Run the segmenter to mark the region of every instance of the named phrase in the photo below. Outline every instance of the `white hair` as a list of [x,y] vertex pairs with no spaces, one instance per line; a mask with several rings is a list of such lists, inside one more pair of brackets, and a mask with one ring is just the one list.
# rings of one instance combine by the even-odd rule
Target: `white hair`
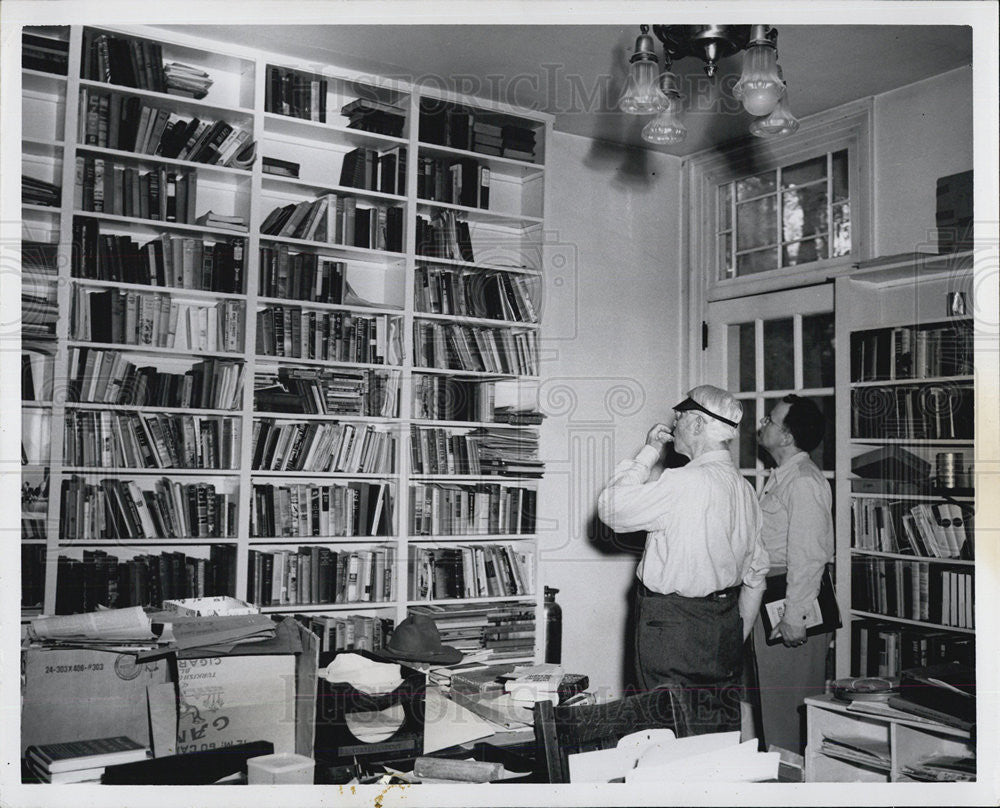
[[[739,425],[743,415],[743,405],[727,391],[711,385],[700,385],[689,391],[688,396],[711,412]],[[711,417],[705,417],[705,432],[709,438],[722,442],[728,441],[738,436],[738,427],[731,426]]]

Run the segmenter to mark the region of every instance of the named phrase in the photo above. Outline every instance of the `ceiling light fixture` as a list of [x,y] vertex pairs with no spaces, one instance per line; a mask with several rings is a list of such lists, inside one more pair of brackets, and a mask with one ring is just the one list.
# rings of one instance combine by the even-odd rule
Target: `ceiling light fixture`
[[659,64],[648,25],[640,25],[641,32],[630,60],[629,77],[618,107],[624,112],[643,115],[658,114],[656,118],[643,128],[642,137],[649,142],[663,144],[680,143],[687,133],[683,120],[683,104],[677,77],[670,70],[674,61],[690,56],[702,59],[706,75],[714,79],[721,60],[744,50],[742,75],[733,88],[733,96],[741,101],[746,111],[758,118],[751,126],[751,133],[761,137],[788,135],[797,130],[799,124],[788,108],[786,89],[777,60],[777,30],[769,25],[677,26],[653,25],[652,32],[663,45],[665,72],[657,78]]

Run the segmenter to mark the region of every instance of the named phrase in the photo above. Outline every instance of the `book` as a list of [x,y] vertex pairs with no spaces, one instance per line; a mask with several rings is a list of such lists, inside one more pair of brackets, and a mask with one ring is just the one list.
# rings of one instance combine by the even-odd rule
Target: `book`
[[145,759],[147,755],[147,748],[126,736],[110,737],[34,746],[29,746],[24,754],[43,771],[52,774],[101,767]]

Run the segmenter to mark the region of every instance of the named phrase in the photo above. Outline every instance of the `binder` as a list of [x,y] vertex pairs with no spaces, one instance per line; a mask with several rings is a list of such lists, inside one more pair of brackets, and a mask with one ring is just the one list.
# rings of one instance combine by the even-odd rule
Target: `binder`
[[[828,566],[823,573],[819,592],[806,624],[808,636],[830,632],[840,628],[841,622],[831,575]],[[783,641],[779,638],[771,639],[771,634],[780,621],[783,612],[787,581],[785,574],[766,577],[766,586],[761,605],[761,613],[767,645],[776,645]]]

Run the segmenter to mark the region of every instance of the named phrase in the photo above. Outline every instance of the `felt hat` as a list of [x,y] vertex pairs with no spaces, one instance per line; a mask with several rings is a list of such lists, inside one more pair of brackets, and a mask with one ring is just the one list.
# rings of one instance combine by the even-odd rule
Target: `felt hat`
[[425,615],[419,614],[411,614],[394,629],[388,642],[384,648],[372,651],[372,655],[381,659],[447,664],[453,664],[462,660],[463,654],[458,649],[442,644],[439,632],[434,621]]

